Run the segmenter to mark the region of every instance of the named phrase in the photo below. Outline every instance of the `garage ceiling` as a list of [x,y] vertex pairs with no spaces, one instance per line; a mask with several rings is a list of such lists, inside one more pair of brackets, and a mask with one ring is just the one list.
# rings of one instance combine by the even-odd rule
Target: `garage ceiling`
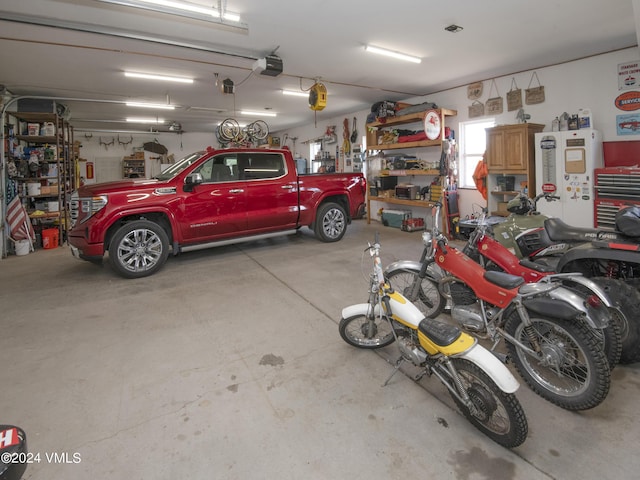
[[[58,97],[68,106],[71,124],[78,129],[113,130],[155,129],[166,132],[173,122],[186,132],[213,132],[220,121],[231,116],[243,122],[263,118],[273,131],[313,122],[368,108],[381,99],[397,100],[436,93],[441,90],[637,45],[636,19],[638,0],[539,0],[535,2],[456,0],[441,2],[373,2],[364,0],[309,2],[289,0],[221,0],[213,5],[239,14],[247,30],[205,21],[91,0],[0,0],[0,80],[6,95],[28,95]],[[314,113],[309,107],[307,98],[282,95],[282,89],[307,91],[317,79],[329,90],[326,109]],[[124,77],[124,70],[192,77],[194,84],[165,83]],[[365,43],[420,56],[421,64],[408,63],[364,52]],[[283,73],[272,77],[253,71],[255,61],[275,52],[283,60]],[[123,102],[132,100],[177,105],[175,110],[149,110],[125,106]],[[159,126],[127,124],[126,117],[143,116],[165,119]],[[222,94],[221,85],[226,78],[234,82],[234,94]],[[241,110],[277,113],[276,117],[240,115]],[[456,34],[444,29],[453,23],[464,28]],[[211,6],[211,1],[191,0],[203,6]]]

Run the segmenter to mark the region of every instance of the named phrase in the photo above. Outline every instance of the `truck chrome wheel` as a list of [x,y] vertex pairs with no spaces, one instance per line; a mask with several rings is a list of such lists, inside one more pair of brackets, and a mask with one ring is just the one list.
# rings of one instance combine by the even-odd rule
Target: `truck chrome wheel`
[[317,237],[324,242],[334,242],[340,240],[345,234],[347,226],[347,219],[345,211],[341,205],[331,202],[323,205],[318,209],[316,221],[316,225],[314,229]]
[[124,225],[113,236],[109,249],[109,256],[112,266],[122,275],[129,278],[137,278],[149,275],[160,269],[168,257],[168,238],[161,226],[146,220],[138,220]]

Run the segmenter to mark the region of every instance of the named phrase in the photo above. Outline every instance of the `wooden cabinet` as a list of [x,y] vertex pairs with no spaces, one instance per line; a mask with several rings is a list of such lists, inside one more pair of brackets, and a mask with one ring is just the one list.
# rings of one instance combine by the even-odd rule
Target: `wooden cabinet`
[[501,173],[505,171],[526,174],[529,170],[534,161],[535,156],[534,145],[534,134],[540,132],[544,129],[544,125],[525,123],[524,124],[506,125],[502,125],[487,129],[486,158],[489,172],[494,171]]
[[[501,125],[487,129],[486,148],[485,156],[489,173],[487,179],[488,197],[487,201],[490,214],[506,216],[508,213],[504,205],[519,192],[526,188],[530,197],[536,193],[535,164],[535,146],[534,139],[535,133],[541,132],[545,126],[541,124],[524,123],[511,125]],[[505,188],[504,184],[514,184],[513,188]]]

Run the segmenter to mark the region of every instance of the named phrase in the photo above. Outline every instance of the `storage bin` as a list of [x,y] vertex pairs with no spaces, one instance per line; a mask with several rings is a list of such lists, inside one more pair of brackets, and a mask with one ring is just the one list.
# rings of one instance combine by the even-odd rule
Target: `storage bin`
[[27,191],[28,195],[33,196],[42,194],[41,193],[41,184],[39,183],[27,183]]
[[42,235],[43,249],[52,249],[58,247],[59,239],[59,232],[57,228],[53,228],[49,229],[42,229]]
[[411,218],[412,214],[410,210],[391,210],[383,209],[382,214],[382,221],[383,225],[388,226],[395,228],[401,228],[404,220]]

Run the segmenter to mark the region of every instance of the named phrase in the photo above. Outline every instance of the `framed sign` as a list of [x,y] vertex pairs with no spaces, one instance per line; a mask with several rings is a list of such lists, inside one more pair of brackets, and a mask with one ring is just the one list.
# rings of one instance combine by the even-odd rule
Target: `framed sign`
[[440,138],[442,125],[440,115],[438,111],[433,109],[427,111],[425,115],[424,122],[424,130],[426,135],[429,140],[435,140]]

